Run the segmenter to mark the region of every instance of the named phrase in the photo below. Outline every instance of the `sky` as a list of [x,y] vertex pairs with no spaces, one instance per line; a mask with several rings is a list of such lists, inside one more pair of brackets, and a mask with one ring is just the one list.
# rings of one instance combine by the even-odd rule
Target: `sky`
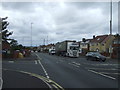
[[[62,2],[1,2],[0,5],[0,17],[8,17],[8,22],[10,23],[8,27],[9,31],[13,31],[13,35],[10,36],[10,38],[13,38],[17,40],[19,44],[25,45],[26,46],[30,46],[31,44],[31,34],[32,36],[32,45],[35,46],[43,45],[44,43],[47,44],[60,42],[66,40],[72,40],[81,41],[82,39],[83,38],[90,39],[95,35],[101,35],[108,34],[110,33],[109,29],[110,13],[110,2],[66,2],[60,1]],[[114,1],[113,6],[113,26],[112,24],[113,34],[119,33],[118,32],[118,3]],[[31,28],[32,25],[32,30]]]

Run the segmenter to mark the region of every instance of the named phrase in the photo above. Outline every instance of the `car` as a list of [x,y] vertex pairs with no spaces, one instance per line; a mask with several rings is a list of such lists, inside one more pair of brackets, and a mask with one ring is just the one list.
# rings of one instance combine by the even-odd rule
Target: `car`
[[86,55],[87,60],[93,60],[104,61],[102,62],[106,61],[106,57],[102,55],[98,52],[88,52]]

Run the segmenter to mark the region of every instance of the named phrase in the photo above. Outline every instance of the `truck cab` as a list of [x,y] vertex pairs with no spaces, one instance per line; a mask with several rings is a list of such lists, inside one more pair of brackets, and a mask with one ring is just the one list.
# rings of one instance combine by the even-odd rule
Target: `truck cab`
[[54,55],[55,53],[55,49],[49,49],[49,55]]
[[79,45],[77,43],[73,43],[69,45],[68,48],[69,48],[67,52],[68,56],[73,57],[79,57]]

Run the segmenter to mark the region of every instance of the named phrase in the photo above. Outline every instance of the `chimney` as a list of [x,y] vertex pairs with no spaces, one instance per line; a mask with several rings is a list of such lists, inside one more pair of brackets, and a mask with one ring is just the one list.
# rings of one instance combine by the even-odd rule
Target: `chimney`
[[95,35],[93,35],[93,39],[95,39]]

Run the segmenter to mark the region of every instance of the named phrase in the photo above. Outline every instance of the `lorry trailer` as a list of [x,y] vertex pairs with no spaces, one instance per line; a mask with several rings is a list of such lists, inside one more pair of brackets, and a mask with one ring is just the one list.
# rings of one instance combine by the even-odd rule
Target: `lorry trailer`
[[79,44],[75,41],[66,40],[66,41],[56,43],[55,48],[56,55],[64,56],[75,57],[79,57]]

